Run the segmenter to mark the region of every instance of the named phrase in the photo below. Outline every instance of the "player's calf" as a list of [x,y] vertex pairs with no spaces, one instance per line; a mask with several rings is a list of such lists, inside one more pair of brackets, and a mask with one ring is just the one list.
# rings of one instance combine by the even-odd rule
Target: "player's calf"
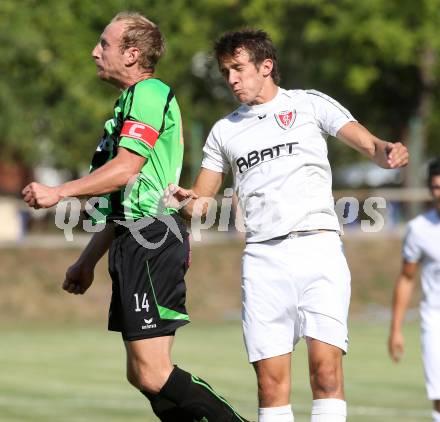
[[195,422],[192,414],[180,408],[173,402],[167,399],[160,396],[149,393],[145,391],[140,391],[150,402],[154,414],[158,417],[160,421],[165,422]]
[[160,397],[176,404],[178,408],[192,415],[196,421],[217,422],[248,422],[236,412],[230,404],[213,390],[211,386],[201,379],[190,374],[177,367],[175,367],[170,376],[158,395]]

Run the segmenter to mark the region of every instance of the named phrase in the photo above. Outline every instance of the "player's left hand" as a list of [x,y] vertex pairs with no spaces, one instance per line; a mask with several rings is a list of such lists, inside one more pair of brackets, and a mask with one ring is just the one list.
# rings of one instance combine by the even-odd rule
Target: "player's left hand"
[[28,185],[22,190],[23,199],[28,205],[28,206],[36,209],[43,208],[47,208],[51,207],[55,205],[62,199],[60,195],[57,187],[52,187],[42,184],[35,182],[33,182]]
[[400,330],[397,332],[391,332],[388,341],[388,350],[391,358],[394,362],[398,362],[402,359],[404,352],[404,338]]
[[198,195],[192,190],[183,188],[177,185],[170,183],[164,192],[162,200],[163,205],[168,208],[172,208],[181,209],[192,200],[199,199]]
[[80,294],[84,294],[93,282],[94,278],[94,267],[85,265],[78,261],[70,266],[66,272],[65,279],[62,285],[62,288],[69,293],[77,295]]
[[408,163],[409,159],[409,155],[407,147],[400,142],[392,143],[388,141],[385,150],[388,165],[390,169],[405,167]]

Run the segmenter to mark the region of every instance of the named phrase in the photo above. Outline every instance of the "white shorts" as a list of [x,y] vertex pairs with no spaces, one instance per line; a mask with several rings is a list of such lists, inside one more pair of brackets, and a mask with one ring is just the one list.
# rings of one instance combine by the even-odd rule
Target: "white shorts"
[[421,310],[421,341],[424,370],[427,393],[429,400],[440,400],[440,337],[439,333],[440,329],[440,310],[431,310],[424,308],[426,309]]
[[347,320],[351,290],[350,283],[350,274],[339,235],[335,232],[324,232],[306,236],[280,240],[269,240],[264,242],[247,244],[243,256],[242,293],[243,291],[242,310],[244,339],[250,363],[291,352],[301,337],[310,337],[335,346],[346,352],[348,344]]

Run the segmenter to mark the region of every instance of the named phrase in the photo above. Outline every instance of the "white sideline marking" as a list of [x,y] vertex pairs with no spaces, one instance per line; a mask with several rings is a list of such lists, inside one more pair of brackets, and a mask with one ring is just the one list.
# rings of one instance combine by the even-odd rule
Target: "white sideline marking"
[[[119,399],[114,398],[98,399],[78,397],[72,398],[60,398],[52,397],[48,398],[22,397],[8,397],[0,396],[0,405],[4,406],[31,409],[35,411],[37,407],[46,410],[50,408],[56,412],[57,406],[78,407],[85,408],[89,407],[96,408],[102,408],[119,410],[126,409],[145,409],[143,401],[120,396]],[[402,409],[387,407],[357,406],[348,406],[348,414],[352,416],[391,417],[398,417],[403,419],[410,418],[429,418],[431,414],[430,410],[412,409]],[[295,412],[299,414],[306,415],[310,413],[310,407],[294,405]]]
[[[405,419],[406,418],[413,418],[417,417],[430,418],[431,412],[428,408],[427,410],[417,409],[403,409],[388,407],[360,406],[352,406],[348,405],[348,409],[347,410],[348,416],[360,416],[383,417],[397,417]],[[295,406],[294,404],[295,413],[299,413],[305,415],[310,414],[310,408],[303,406]]]

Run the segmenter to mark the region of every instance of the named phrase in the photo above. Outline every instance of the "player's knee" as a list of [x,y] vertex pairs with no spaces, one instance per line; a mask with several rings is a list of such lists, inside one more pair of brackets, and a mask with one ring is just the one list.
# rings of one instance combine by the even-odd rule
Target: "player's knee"
[[258,393],[260,398],[265,402],[269,403],[279,399],[280,397],[289,396],[290,394],[290,379],[283,374],[277,375],[273,375],[265,374],[264,376],[260,376],[258,380]]
[[128,381],[136,388],[142,391],[145,391],[152,394],[158,394],[161,389],[163,385],[153,374],[142,373],[140,374],[136,374],[136,376],[127,377]]
[[163,368],[159,368],[153,369],[148,367],[142,368],[142,367],[137,369],[136,373],[126,375],[130,383],[140,390],[155,394],[159,393],[162,388],[166,382],[169,376],[169,371]]
[[129,368],[127,370],[126,377],[128,382],[133,386],[138,389],[140,389],[140,386],[138,380],[138,376],[137,378],[135,371]]
[[337,365],[330,363],[321,363],[314,366],[310,369],[310,381],[312,389],[315,394],[322,395],[323,397],[334,396],[342,391],[342,374]]

